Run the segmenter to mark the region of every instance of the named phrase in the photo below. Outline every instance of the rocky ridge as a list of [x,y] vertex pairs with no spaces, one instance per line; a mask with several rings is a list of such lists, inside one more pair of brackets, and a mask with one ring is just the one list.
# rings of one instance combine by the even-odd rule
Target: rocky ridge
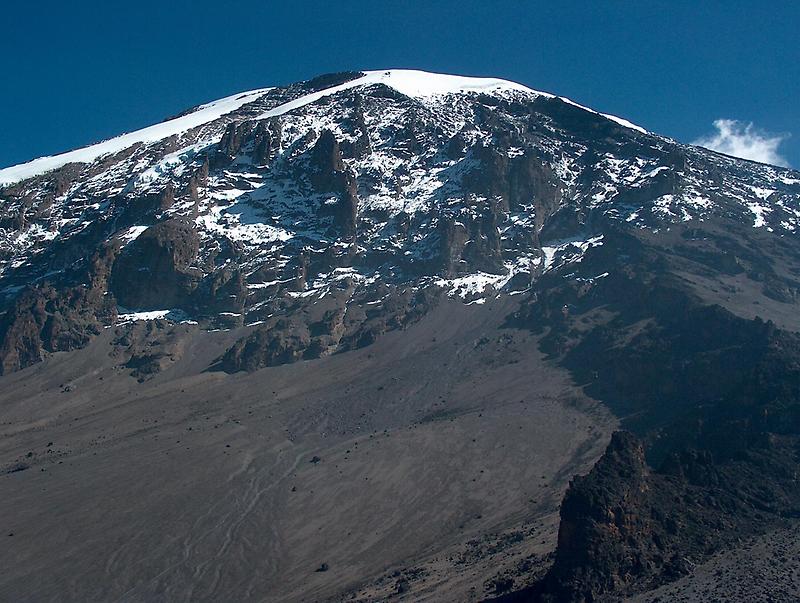
[[[166,128],[163,139],[133,134],[49,160],[48,166],[64,164],[46,173],[34,163],[0,171],[5,219],[0,226],[0,287],[6,312],[1,329],[6,371],[24,367],[50,351],[81,346],[84,336],[56,343],[21,323],[31,321],[24,299],[43,305],[49,288],[101,286],[111,300],[76,302],[75,330],[83,332],[82,322],[113,325],[113,306],[122,314],[174,311],[212,329],[256,325],[300,303],[311,304],[340,288],[350,289],[358,303],[375,303],[379,286],[401,295],[403,290],[435,287],[476,302],[489,292],[525,290],[543,274],[579,260],[587,249],[603,244],[605,222],[633,231],[656,231],[717,216],[746,223],[779,237],[792,236],[797,224],[800,181],[793,172],[726,157],[651,134],[627,122],[590,111],[570,101],[508,82],[404,71],[332,74],[298,84],[237,95],[232,111]],[[209,110],[213,103],[166,123],[165,127]],[[86,259],[100,247],[106,264],[99,266]]]

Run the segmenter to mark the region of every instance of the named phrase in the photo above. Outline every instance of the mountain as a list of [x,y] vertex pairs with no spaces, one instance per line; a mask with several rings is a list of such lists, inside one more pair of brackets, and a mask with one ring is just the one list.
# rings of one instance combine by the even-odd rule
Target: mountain
[[[791,542],[800,506],[796,475],[800,419],[800,173],[688,146],[557,96],[503,80],[392,70],[329,74],[291,85],[247,92],[191,109],[162,123],[78,150],[0,170],[0,413],[2,417],[3,514],[8,525],[0,591],[12,600],[446,600],[595,601],[647,596],[679,584],[698,600],[743,585],[711,569],[733,553],[750,556],[738,568],[763,564],[762,539]],[[754,595],[794,601],[797,585],[770,579]],[[792,556],[773,553],[787,573]]]

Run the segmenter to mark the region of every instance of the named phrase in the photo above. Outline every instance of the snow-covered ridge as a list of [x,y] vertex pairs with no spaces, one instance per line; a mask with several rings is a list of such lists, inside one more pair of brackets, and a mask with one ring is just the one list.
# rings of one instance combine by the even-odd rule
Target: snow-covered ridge
[[586,111],[606,118],[624,127],[635,130],[641,133],[648,134],[649,132],[645,129],[625,119],[606,113],[601,113],[590,108],[575,102],[568,98],[561,95],[560,100]]
[[364,71],[362,76],[333,87],[314,92],[274,108],[260,115],[259,120],[278,116],[308,105],[324,97],[333,95],[344,90],[380,84],[386,85],[407,96],[418,98],[425,98],[442,95],[472,92],[480,92],[489,93],[501,90],[513,90],[552,97],[552,95],[536,91],[519,84],[505,80],[493,78],[481,78],[432,73],[418,70],[386,70],[382,71]]
[[384,84],[407,96],[417,98],[428,98],[442,95],[474,92],[491,93],[501,91],[516,91],[548,98],[558,98],[564,102],[608,119],[622,126],[644,133],[649,133],[645,129],[629,121],[610,114],[601,113],[577,103],[568,98],[532,89],[512,81],[495,78],[485,78],[433,73],[419,70],[396,69],[379,71],[365,71],[363,76],[333,87],[312,93],[270,110],[259,116],[260,119],[278,116],[344,90],[378,84]]
[[[566,98],[535,90],[509,80],[440,74],[416,70],[396,69],[378,71],[364,71],[362,76],[342,84],[308,94],[278,106],[260,115],[257,119],[265,119],[282,115],[344,90],[380,84],[386,85],[409,97],[424,99],[450,94],[469,93],[495,93],[505,91],[512,91],[558,99],[611,120],[625,127],[646,133],[644,129],[626,120],[607,114],[599,113]],[[203,105],[193,112],[183,116],[76,150],[56,155],[39,158],[23,164],[0,169],[0,187],[18,182],[59,168],[69,163],[89,163],[105,155],[116,153],[128,148],[135,144],[156,142],[191,129],[214,121],[258,99],[273,88],[264,88],[234,95]]]
[[105,155],[119,152],[138,143],[156,142],[213,121],[228,113],[232,112],[264,95],[271,89],[266,88],[233,95],[201,106],[189,114],[110,139],[96,144],[54,156],[48,156],[36,159],[29,162],[0,170],[0,186],[10,184],[57,169],[69,163],[89,163]]
[[367,71],[365,77],[347,84],[366,85],[376,83],[383,83],[408,96],[421,98],[450,93],[479,92],[489,93],[502,90],[510,90],[519,91],[548,98],[556,98],[581,109],[599,115],[627,128],[633,129],[642,133],[649,133],[645,129],[629,121],[610,114],[601,113],[565,97],[532,89],[518,83],[502,79],[469,77],[441,74],[412,70]]

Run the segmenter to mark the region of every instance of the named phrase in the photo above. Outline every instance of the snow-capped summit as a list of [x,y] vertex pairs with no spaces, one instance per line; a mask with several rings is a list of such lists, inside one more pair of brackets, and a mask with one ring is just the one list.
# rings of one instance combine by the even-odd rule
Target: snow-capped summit
[[[312,303],[348,292],[344,304],[377,303],[386,287],[413,295],[433,288],[470,303],[526,289],[546,275],[568,270],[605,244],[611,231],[658,233],[680,225],[729,220],[774,237],[793,237],[800,222],[800,176],[792,171],[731,158],[654,135],[622,119],[598,113],[567,99],[501,79],[465,77],[407,70],[332,73],[284,87],[262,88],[203,105],[174,119],[82,149],[0,170],[0,294],[9,308],[28,284],[70,286],[91,279],[93,295],[85,315],[106,325],[119,313],[127,317],[176,317],[210,326],[239,326],[277,319],[291,299]],[[355,344],[341,334],[319,348],[328,351]]]
[[[72,162],[85,163],[92,162],[100,157],[119,152],[139,143],[153,143],[214,121],[267,94],[272,88],[264,88],[236,94],[202,105],[188,113],[164,122],[66,153],[39,158],[23,164],[0,169],[0,187],[49,172]],[[484,93],[489,94],[504,91],[514,91],[553,98],[552,94],[536,91],[517,83],[502,79],[470,77],[432,73],[418,70],[395,69],[391,70],[362,72],[361,76],[341,84],[306,94],[263,113],[258,119],[264,119],[284,114],[345,90],[380,84],[388,86],[407,96],[421,99],[441,95],[467,93]],[[643,128],[611,115],[602,114],[622,125],[644,132]],[[593,111],[564,97],[559,98],[589,111]]]

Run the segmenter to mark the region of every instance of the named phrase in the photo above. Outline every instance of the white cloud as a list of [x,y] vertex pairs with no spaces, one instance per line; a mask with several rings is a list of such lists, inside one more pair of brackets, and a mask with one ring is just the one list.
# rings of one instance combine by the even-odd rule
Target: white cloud
[[779,152],[779,148],[782,142],[788,138],[789,134],[773,134],[765,132],[755,127],[753,123],[745,123],[740,121],[728,119],[718,119],[713,122],[716,132],[695,140],[692,144],[702,146],[729,155],[752,160],[764,163],[788,167],[788,162]]

